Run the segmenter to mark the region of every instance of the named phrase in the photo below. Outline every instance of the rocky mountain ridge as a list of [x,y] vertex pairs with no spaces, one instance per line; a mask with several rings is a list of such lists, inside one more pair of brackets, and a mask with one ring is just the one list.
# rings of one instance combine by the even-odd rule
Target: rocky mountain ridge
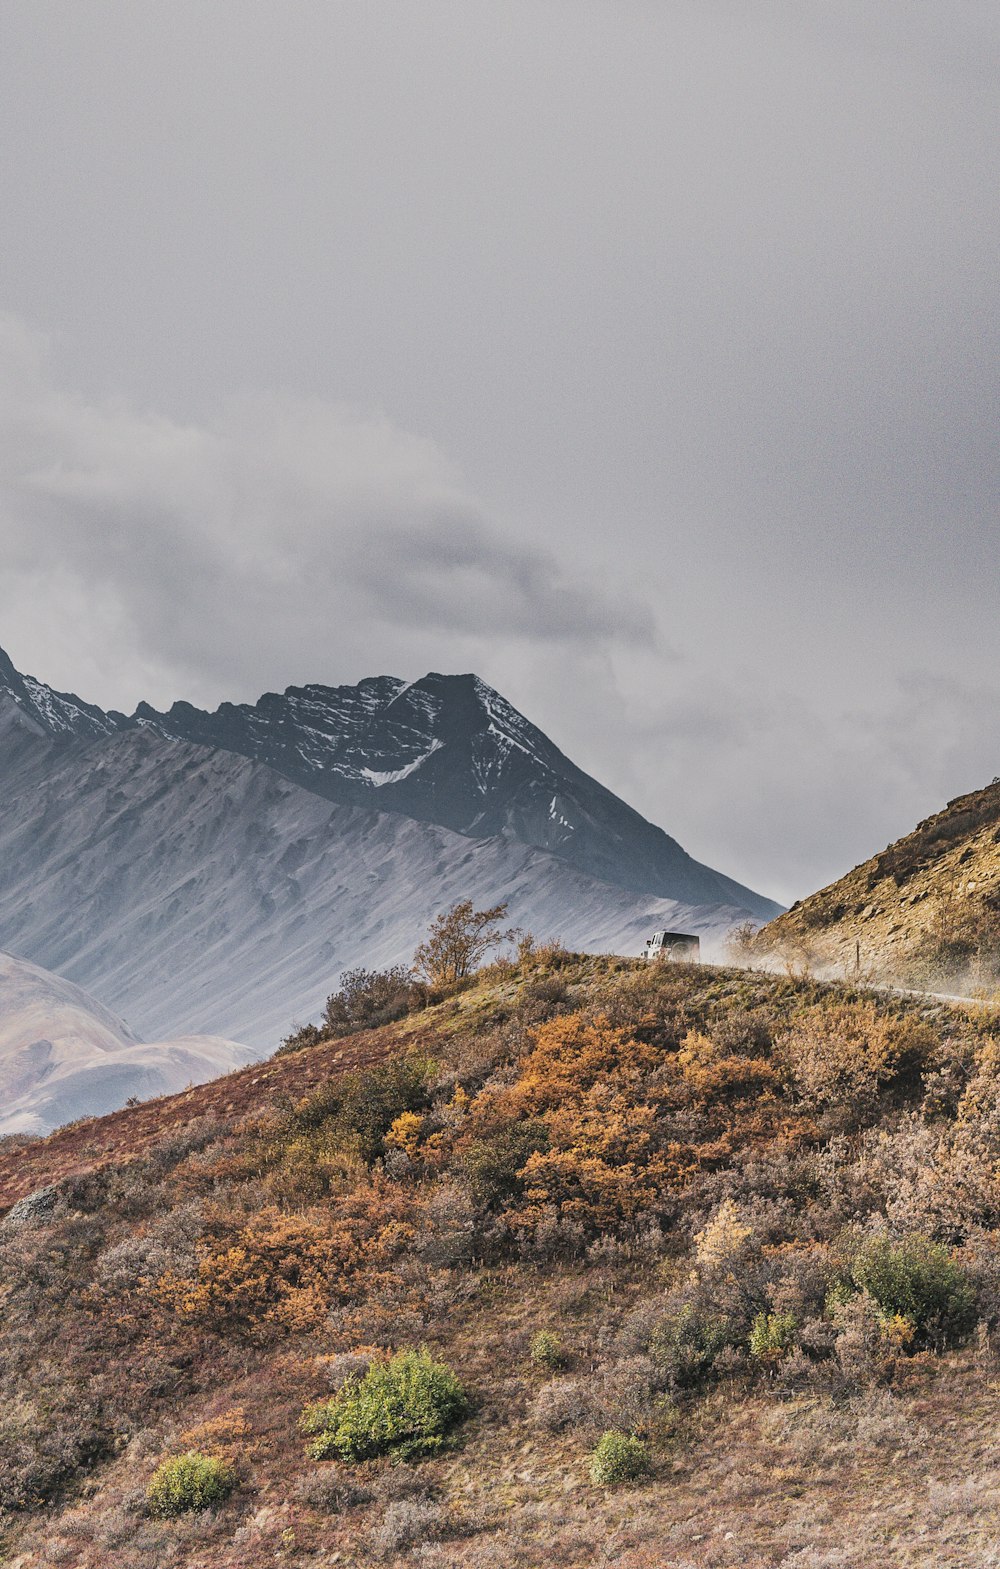
[[512,920],[542,935],[558,935],[575,948],[636,952],[655,926],[682,926],[711,938],[742,918],[739,906],[695,905],[650,898],[594,879],[545,851],[501,835],[475,839],[398,814],[332,803],[264,765],[231,752],[165,738],[150,727],[125,728],[96,742],[53,738],[0,694],[0,940],[7,949],[83,986],[148,1038],[206,1031],[272,1049],[295,1021],[313,1017],[344,968],[408,962],[419,937],[442,909],[467,896],[484,905],[507,899]]
[[1,656],[0,683],[27,717],[55,738],[100,739],[132,728],[150,729],[171,740],[218,748],[266,765],[308,791],[334,803],[396,813],[479,840],[502,835],[550,852],[584,873],[636,893],[694,904],[734,906],[763,921],[777,914],[780,906],[689,856],[677,842],[572,763],[538,728],[477,676],[430,673],[414,683],[387,676],[367,678],[354,686],[330,687],[318,684],[263,695],[256,704],[223,704],[212,714],[180,702],[163,712],[141,703],[132,717],[105,711],[17,672],[7,656]]

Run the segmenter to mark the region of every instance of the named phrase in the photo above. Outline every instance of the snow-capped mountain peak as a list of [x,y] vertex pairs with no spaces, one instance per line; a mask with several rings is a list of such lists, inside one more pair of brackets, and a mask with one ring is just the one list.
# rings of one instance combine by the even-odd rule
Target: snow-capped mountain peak
[[0,694],[6,694],[28,719],[54,737],[93,737],[109,735],[129,724],[125,716],[112,711],[107,713],[95,705],[87,703],[74,694],[58,692],[31,676],[19,674],[5,651],[0,648]]
[[430,672],[414,682],[388,675],[365,678],[354,686],[308,685],[265,694],[254,704],[224,703],[211,714],[182,701],[163,712],[141,703],[130,720],[21,676],[2,655],[0,679],[26,714],[53,736],[105,737],[125,728],[147,728],[170,740],[191,742],[260,762],[307,790],[339,805],[375,807],[480,839],[501,835],[551,852],[584,873],[633,892],[706,905],[736,906],[759,918],[770,918],[780,907],[693,859],[677,842],[572,763],[544,733],[478,675]]

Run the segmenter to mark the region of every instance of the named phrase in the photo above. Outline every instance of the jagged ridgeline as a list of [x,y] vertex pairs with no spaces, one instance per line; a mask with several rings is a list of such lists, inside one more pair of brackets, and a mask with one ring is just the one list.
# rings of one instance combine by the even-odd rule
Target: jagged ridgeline
[[82,985],[149,1039],[205,1030],[257,1046],[273,1046],[295,1016],[313,1017],[342,969],[408,962],[417,938],[439,912],[466,897],[484,906],[507,900],[512,922],[588,950],[637,952],[653,928],[681,929],[720,937],[742,918],[765,919],[779,907],[693,859],[672,839],[575,766],[540,731],[477,677],[429,675],[414,683],[379,676],[350,687],[310,686],[205,713],[181,703],[162,713],[142,704],[132,716],[107,711],[24,676],[3,655],[0,659],[0,946]]

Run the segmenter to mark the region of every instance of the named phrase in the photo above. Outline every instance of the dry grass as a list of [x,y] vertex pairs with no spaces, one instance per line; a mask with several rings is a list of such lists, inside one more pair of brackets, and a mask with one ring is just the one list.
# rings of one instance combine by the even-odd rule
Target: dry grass
[[[0,1468],[35,1455],[37,1477],[0,1525],[7,1568],[233,1569],[421,1564],[450,1569],[853,1569],[1000,1566],[1000,1381],[990,1335],[1000,1315],[988,1178],[941,1211],[946,1231],[963,1202],[984,1327],[968,1345],[917,1352],[879,1336],[851,1361],[843,1354],[846,1317],[823,1303],[851,1228],[884,1224],[913,1149],[930,1184],[955,1127],[981,1152],[989,1140],[993,1058],[962,1014],[923,1013],[925,1076],[886,1073],[824,1131],[771,1047],[805,1009],[815,1037],[818,1008],[870,1003],[805,982],[707,969],[663,972],[558,954],[525,973],[505,971],[395,1026],[289,1055],[210,1085],[0,1154],[3,1202],[53,1183],[54,1206],[31,1225],[0,1229]],[[308,1461],[297,1424],[302,1405],[342,1385],[382,1346],[422,1344],[455,1369],[475,1403],[454,1450],[405,1466],[383,1459],[349,1467]],[[550,1189],[576,1219],[537,1218],[530,1183],[491,1207],[469,1194],[465,1152],[500,1117],[548,1118],[550,1145],[594,1152],[584,1188]],[[335,1113],[345,1074],[413,1049],[436,1060],[427,1100],[371,1164],[359,1159]],[[161,1522],[143,1512],[144,1489],[159,1460],[195,1446],[235,1462],[241,1483],[222,1509]],[[266,1211],[295,1311],[254,1320],[244,1264],[227,1253]],[[240,1322],[215,1324],[151,1289],[167,1273],[194,1280],[199,1258],[240,1283]],[[591,1486],[587,1465],[598,1434],[611,1426],[642,1433],[654,1462],[650,1478],[610,1492]],[[759,1301],[795,1315],[801,1342],[794,1361],[756,1366],[746,1352],[747,1327]],[[661,1327],[680,1311],[703,1326],[725,1317],[731,1337],[705,1376],[694,1376]],[[632,1165],[651,1193],[639,1214],[621,1196],[615,1162]],[[878,1035],[921,1009],[879,1003]],[[560,1367],[531,1356],[540,1329],[559,1343]],[[297,1277],[292,1253],[307,1224],[309,1270]]]

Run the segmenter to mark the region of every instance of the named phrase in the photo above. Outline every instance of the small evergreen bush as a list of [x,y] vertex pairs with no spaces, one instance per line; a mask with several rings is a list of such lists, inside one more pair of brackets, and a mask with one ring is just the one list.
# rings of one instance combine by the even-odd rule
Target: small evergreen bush
[[390,1451],[406,1458],[442,1449],[451,1430],[468,1412],[468,1401],[461,1383],[448,1367],[434,1361],[426,1350],[400,1352],[385,1362],[373,1362],[363,1376],[350,1377],[336,1396],[307,1406],[299,1424],[311,1440],[306,1449],[311,1458],[361,1461]]
[[193,1450],[163,1461],[156,1469],[147,1487],[146,1498],[151,1512],[157,1516],[170,1517],[191,1511],[200,1511],[222,1503],[236,1487],[237,1478],[233,1467],[220,1457]]
[[550,1331],[542,1329],[535,1334],[532,1340],[529,1353],[530,1359],[536,1365],[552,1371],[557,1371],[565,1365],[566,1358],[560,1338]]
[[650,1457],[645,1443],[636,1436],[612,1429],[603,1434],[594,1450],[590,1467],[590,1476],[594,1486],[613,1487],[639,1480],[650,1472]]
[[775,1366],[795,1345],[796,1319],[791,1313],[762,1313],[756,1314],[749,1338],[749,1352],[755,1359],[765,1364]]
[[866,1241],[851,1262],[850,1275],[853,1287],[868,1292],[886,1317],[908,1320],[918,1339],[925,1343],[957,1340],[970,1331],[975,1321],[975,1288],[969,1276],[945,1246],[920,1235],[912,1235],[895,1244],[884,1234]]

